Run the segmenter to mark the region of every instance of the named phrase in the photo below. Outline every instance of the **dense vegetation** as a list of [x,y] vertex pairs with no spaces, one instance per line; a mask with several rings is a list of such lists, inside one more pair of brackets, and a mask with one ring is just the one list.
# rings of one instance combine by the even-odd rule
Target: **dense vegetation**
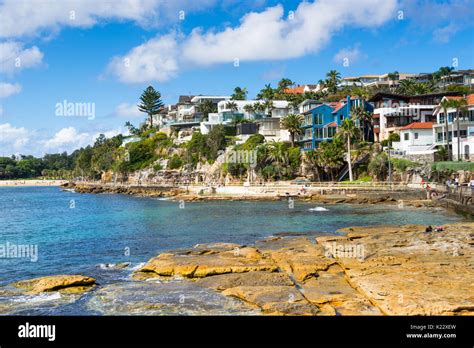
[[[125,176],[138,170],[150,168],[156,171],[165,169],[193,171],[202,163],[212,164],[227,147],[235,144],[235,126],[243,120],[235,120],[231,127],[215,126],[206,136],[198,131],[193,133],[189,142],[177,145],[174,133],[168,136],[153,124],[153,118],[163,106],[160,93],[149,85],[139,99],[139,110],[145,113],[147,121],[136,127],[129,122],[125,124],[129,130],[129,136],[119,135],[108,139],[101,134],[93,145],[77,150],[70,154],[48,154],[41,158],[25,156],[0,157],[0,179],[29,178],[74,178],[99,179],[104,172],[112,172]],[[353,162],[370,153],[371,160],[355,167],[355,178],[370,177],[385,180],[388,174],[388,158],[385,152],[376,151],[368,141],[372,123],[372,115],[362,109],[353,109],[353,120],[346,120],[339,129],[333,142],[322,142],[315,151],[301,153],[295,139],[302,134],[301,124],[303,120],[300,115],[290,114],[282,119],[281,126],[291,134],[291,143],[275,142],[265,142],[264,136],[257,134],[252,136],[243,144],[235,146],[234,150],[256,151],[257,156],[254,165],[247,163],[224,163],[221,170],[243,180],[250,175],[270,180],[288,179],[308,173],[318,180],[335,180],[346,164],[345,154],[349,149]],[[356,95],[366,100],[378,92],[391,92],[413,95],[439,91],[435,84],[443,77],[451,73],[452,68],[442,67],[432,75],[432,80],[422,83],[411,80],[401,80],[397,88],[391,86],[370,88],[355,86],[340,87],[341,74],[334,70],[328,72],[325,79],[319,81],[320,91],[301,94],[288,93],[288,89],[294,87],[295,83],[289,79],[281,79],[276,88],[267,83],[256,96],[261,102],[246,106],[246,112],[270,113],[275,100],[287,100],[293,108],[306,99],[317,99],[323,101],[339,101],[349,95]],[[236,86],[227,107],[234,111],[237,106],[234,100],[246,100],[248,92],[246,88]],[[450,162],[434,163],[434,170],[472,169],[472,165]],[[392,158],[391,163],[394,170],[401,172],[417,164],[410,161]],[[210,112],[216,112],[215,104],[208,100],[198,106],[205,120]],[[448,86],[444,90],[470,92],[463,86]],[[380,145],[385,146],[400,139],[395,133]],[[441,148],[438,154],[440,158],[451,158],[452,154]],[[388,75],[391,81],[399,80],[398,73],[394,72]],[[462,110],[462,105],[450,105],[458,110]],[[301,163],[306,166],[306,172],[302,173]],[[352,164],[349,169],[352,178]]]

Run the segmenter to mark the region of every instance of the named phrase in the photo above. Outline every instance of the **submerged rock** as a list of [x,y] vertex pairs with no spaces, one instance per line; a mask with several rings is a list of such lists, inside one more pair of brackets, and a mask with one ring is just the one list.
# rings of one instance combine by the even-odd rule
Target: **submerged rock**
[[51,291],[58,291],[64,293],[82,293],[91,290],[95,284],[95,279],[90,277],[79,275],[56,275],[52,276],[48,276],[27,280],[20,281],[12,284],[12,285],[25,291],[30,294],[34,294]]
[[86,305],[89,310],[105,315],[256,315],[260,314],[260,310],[247,305],[241,301],[221,294],[213,290],[194,285],[190,282],[179,282],[126,282],[106,286],[93,293]]

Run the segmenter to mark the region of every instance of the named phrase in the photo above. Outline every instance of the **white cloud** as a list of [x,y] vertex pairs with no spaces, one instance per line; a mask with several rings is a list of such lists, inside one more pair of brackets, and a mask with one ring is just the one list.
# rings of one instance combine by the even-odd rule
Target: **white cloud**
[[21,90],[21,85],[17,83],[13,84],[8,83],[4,82],[0,82],[0,98],[6,98],[12,95],[19,93]]
[[[221,31],[210,30],[206,31],[200,28],[194,29],[190,35],[185,38],[170,34],[160,37],[156,37],[133,49],[126,55],[114,58],[109,65],[109,71],[115,74],[121,81],[133,83],[155,80],[164,81],[174,77],[180,68],[188,66],[204,66],[223,63],[232,64],[236,58],[240,62],[262,60],[281,60],[300,57],[304,55],[318,52],[327,43],[337,31],[347,26],[370,28],[380,26],[395,16],[397,0],[359,0],[356,6],[349,6],[345,0],[320,0],[311,3],[302,1],[294,12],[294,18],[286,18],[283,7],[279,5],[268,8],[261,12],[252,12],[245,15],[238,26],[227,28]],[[126,67],[123,61],[128,58],[131,66]]]
[[43,53],[35,46],[28,48],[24,48],[22,43],[16,42],[2,42],[0,45],[0,71],[5,73],[12,74],[23,69],[28,68],[34,67],[41,64],[43,57]]
[[10,38],[31,35],[37,35],[46,31],[53,32],[59,31],[61,27],[77,27],[84,28],[91,27],[99,22],[109,20],[124,20],[133,21],[142,26],[157,26],[159,21],[178,20],[180,10],[187,12],[203,10],[216,3],[216,0],[121,0],[4,0],[0,7],[0,16],[2,23],[0,27],[0,37]]
[[33,137],[34,133],[29,131],[23,127],[17,128],[13,126],[9,123],[0,124],[0,146],[2,155],[9,155],[21,152],[30,141],[31,137]]
[[120,103],[116,108],[113,114],[119,117],[130,118],[140,117],[143,116],[143,113],[139,111],[137,105],[133,104],[125,103]]
[[359,60],[368,56],[366,55],[360,51],[360,46],[361,45],[357,44],[353,47],[351,47],[343,48],[338,51],[333,58],[333,61],[336,63],[343,64],[347,62],[348,66],[353,64]]
[[122,127],[116,129],[97,131],[81,132],[72,127],[63,128],[56,132],[52,137],[36,130],[32,130],[22,127],[15,127],[8,123],[0,124],[0,156],[10,156],[14,154],[32,155],[41,157],[47,153],[61,153],[65,151],[70,153],[77,149],[93,144],[100,134],[104,134],[108,139],[123,132]]
[[448,43],[453,35],[456,34],[456,33],[459,29],[457,25],[451,23],[451,24],[448,25],[441,28],[436,29],[433,33],[433,40],[442,43]]
[[44,141],[44,146],[45,150],[54,150],[54,153],[60,149],[64,150],[65,149],[76,149],[86,145],[90,143],[91,138],[88,133],[78,133],[74,127],[67,127],[69,128],[64,128],[59,131],[50,139]]
[[169,34],[161,37],[152,39],[143,44],[132,49],[129,53],[122,57],[114,57],[108,67],[108,71],[118,77],[121,82],[138,83],[148,81],[164,81],[168,80],[176,75],[178,71],[178,64],[177,60],[179,53],[175,34]]
[[82,147],[93,144],[100,134],[104,134],[108,138],[109,138],[121,133],[121,129],[90,133],[91,132],[78,132],[72,125],[71,127],[63,128],[53,135],[55,136],[48,139],[38,141],[42,146],[43,153],[54,153],[67,151],[69,153]]

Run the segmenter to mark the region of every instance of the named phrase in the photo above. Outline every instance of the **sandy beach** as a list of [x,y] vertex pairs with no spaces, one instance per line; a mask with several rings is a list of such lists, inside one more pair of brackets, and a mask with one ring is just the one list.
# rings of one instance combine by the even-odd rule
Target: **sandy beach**
[[34,186],[38,187],[43,186],[59,186],[67,182],[67,180],[0,180],[0,187],[4,187],[25,186],[23,187],[30,186]]

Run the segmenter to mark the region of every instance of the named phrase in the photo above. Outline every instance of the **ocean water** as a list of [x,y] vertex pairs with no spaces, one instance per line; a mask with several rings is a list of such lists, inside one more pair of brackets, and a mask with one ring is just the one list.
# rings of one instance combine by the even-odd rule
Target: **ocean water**
[[[37,247],[37,259],[34,263],[31,258],[0,258],[0,287],[17,280],[55,274],[82,274],[95,277],[101,285],[111,285],[130,280],[131,268],[136,267],[162,251],[184,247],[191,247],[198,243],[219,242],[232,242],[242,244],[251,244],[261,238],[280,233],[300,233],[333,234],[341,227],[383,224],[401,224],[416,223],[436,225],[463,220],[461,216],[440,209],[426,208],[400,207],[396,205],[327,205],[295,201],[291,210],[287,201],[271,202],[234,202],[228,201],[186,202],[183,208],[177,201],[108,194],[97,195],[69,192],[53,187],[0,187],[0,245],[32,245]],[[49,303],[47,314],[82,313],[96,313],[87,309],[73,298],[75,305],[60,303],[61,311],[53,312]],[[132,266],[125,270],[108,270],[103,264],[129,262]],[[29,305],[23,310],[19,309],[14,313],[45,314],[40,307]],[[31,304],[59,300],[52,295],[44,298],[23,299]],[[0,311],[2,299],[0,292]]]

